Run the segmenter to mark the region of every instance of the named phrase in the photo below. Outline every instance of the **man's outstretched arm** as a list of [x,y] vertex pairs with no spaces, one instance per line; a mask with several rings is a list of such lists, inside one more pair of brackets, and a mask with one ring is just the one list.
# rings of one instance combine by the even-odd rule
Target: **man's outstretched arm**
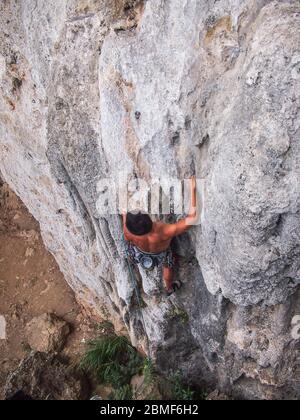
[[190,208],[188,216],[184,219],[174,224],[166,225],[165,228],[165,232],[168,236],[173,237],[183,234],[187,231],[194,225],[198,218],[197,211],[197,185],[195,176],[193,176],[190,181],[191,191],[191,197]]

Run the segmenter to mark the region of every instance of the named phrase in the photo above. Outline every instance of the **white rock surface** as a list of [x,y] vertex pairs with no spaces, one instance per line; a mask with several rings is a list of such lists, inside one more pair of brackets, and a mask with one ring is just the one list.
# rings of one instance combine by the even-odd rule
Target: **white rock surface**
[[[240,0],[152,0],[144,1],[106,0],[101,2],[90,0],[31,0],[16,2],[8,0],[0,5],[0,169],[2,176],[16,191],[40,223],[45,242],[56,258],[67,280],[77,293],[79,299],[96,313],[113,319],[119,331],[127,327],[133,343],[147,351],[146,334],[150,340],[151,354],[164,372],[180,368],[191,382],[216,386],[223,391],[247,398],[300,397],[296,360],[297,341],[291,341],[291,321],[299,307],[300,239],[299,148],[300,110],[300,1]],[[122,170],[147,179],[155,176],[188,177],[195,170],[204,185],[204,216],[202,225],[178,241],[179,252],[185,256],[178,273],[186,285],[179,295],[166,301],[154,280],[143,273],[143,311],[146,332],[134,294],[134,290],[122,252],[120,219],[116,217],[99,218],[96,207],[98,181],[105,176],[115,179]]]

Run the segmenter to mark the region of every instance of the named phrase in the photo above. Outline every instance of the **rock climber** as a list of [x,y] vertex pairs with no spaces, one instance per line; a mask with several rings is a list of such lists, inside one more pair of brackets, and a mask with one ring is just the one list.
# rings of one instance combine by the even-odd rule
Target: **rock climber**
[[139,212],[123,214],[123,223],[124,235],[127,247],[127,254],[134,263],[140,264],[146,269],[150,270],[157,266],[161,265],[163,269],[163,278],[168,296],[180,289],[183,284],[179,281],[173,281],[173,277],[174,257],[170,246],[173,238],[186,232],[197,222],[197,191],[196,178],[193,176],[190,181],[191,195],[191,200],[189,213],[187,217],[173,224],[168,224],[161,222],[153,222],[149,215]]

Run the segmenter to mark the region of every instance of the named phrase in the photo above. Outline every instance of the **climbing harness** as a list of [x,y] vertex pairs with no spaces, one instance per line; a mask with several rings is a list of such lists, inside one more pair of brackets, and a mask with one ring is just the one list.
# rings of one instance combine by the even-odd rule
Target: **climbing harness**
[[[131,263],[140,265],[144,269],[147,271],[153,271],[154,268],[163,266],[164,267],[173,268],[175,264],[176,259],[171,249],[169,249],[160,253],[149,253],[142,251],[132,243],[124,241],[125,243],[126,254],[128,259]],[[173,287],[171,292],[166,292],[166,295],[169,297],[178,290],[180,290],[183,284],[180,280],[178,280],[173,282]]]
[[126,242],[126,254],[133,263],[141,265],[145,270],[150,271],[155,270],[153,269],[162,265],[166,267],[173,268],[174,266],[174,258],[171,249],[169,249],[160,253],[148,253],[141,250],[130,242]]

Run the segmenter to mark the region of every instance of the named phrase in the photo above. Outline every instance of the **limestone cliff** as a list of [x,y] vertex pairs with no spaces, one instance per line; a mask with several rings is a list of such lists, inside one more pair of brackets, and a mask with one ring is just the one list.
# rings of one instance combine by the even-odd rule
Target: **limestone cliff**
[[[112,319],[119,330],[126,329],[135,345],[147,352],[149,341],[151,355],[164,373],[179,368],[191,383],[215,386],[240,398],[300,398],[300,385],[297,359],[299,343],[291,335],[293,317],[300,313],[300,144],[300,5],[298,0],[150,0],[146,1],[124,0],[2,0],[0,6],[0,174],[19,195],[40,223],[44,240],[79,299],[96,314]],[[183,256],[177,274],[184,282],[183,291],[168,299],[164,297],[159,277],[142,272],[139,287],[142,298],[142,308],[138,305],[122,247],[120,217],[100,217],[97,211],[98,181],[104,177],[115,179],[122,170],[134,177],[187,177],[194,171],[203,181],[203,223],[177,241],[178,253]]]

